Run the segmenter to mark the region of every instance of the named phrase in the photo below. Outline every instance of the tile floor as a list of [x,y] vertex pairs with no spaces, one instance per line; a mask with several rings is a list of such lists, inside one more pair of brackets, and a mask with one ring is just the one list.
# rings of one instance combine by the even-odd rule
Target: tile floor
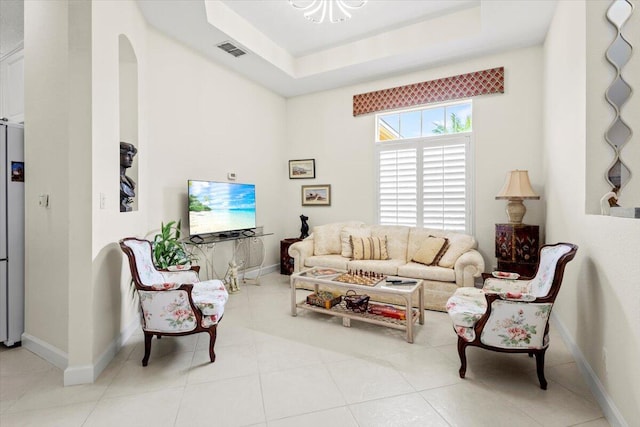
[[548,391],[538,388],[534,361],[525,355],[508,355],[469,348],[467,379],[461,380],[457,373],[459,365],[455,337],[446,313],[427,311],[425,325],[417,327],[415,344],[407,344],[401,331],[355,322],[348,328],[343,327],[339,319],[304,311],[294,318],[290,316],[288,277],[273,273],[261,278],[262,286],[242,285],[240,293],[231,296],[218,334],[216,363],[208,363],[206,334],[154,340],[148,367],[142,368],[143,341],[141,332],[133,336],[94,384],[63,387],[63,372],[23,348],[0,349],[0,423],[1,427],[28,426],[267,426],[271,427],[326,426],[336,427],[403,426],[609,426],[582,378],[571,355],[553,328],[552,341],[547,357]]

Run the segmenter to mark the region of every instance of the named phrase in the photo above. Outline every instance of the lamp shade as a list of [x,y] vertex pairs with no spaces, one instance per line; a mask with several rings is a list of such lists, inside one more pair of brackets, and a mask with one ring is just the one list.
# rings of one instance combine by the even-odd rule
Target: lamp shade
[[540,196],[535,193],[531,185],[528,175],[528,171],[524,170],[515,170],[509,172],[504,185],[496,197],[496,199],[520,200],[529,199],[540,199]]

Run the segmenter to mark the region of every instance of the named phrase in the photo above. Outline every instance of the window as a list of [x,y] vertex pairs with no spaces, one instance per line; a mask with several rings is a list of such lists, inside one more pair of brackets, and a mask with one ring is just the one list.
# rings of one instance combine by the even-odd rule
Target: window
[[408,110],[376,115],[376,124],[377,128],[376,137],[377,142],[401,140],[447,134],[471,132],[472,128],[471,101],[412,110]]
[[413,110],[376,115],[376,148],[378,164],[378,223],[385,225],[406,225],[471,233],[472,182],[471,163],[471,101]]

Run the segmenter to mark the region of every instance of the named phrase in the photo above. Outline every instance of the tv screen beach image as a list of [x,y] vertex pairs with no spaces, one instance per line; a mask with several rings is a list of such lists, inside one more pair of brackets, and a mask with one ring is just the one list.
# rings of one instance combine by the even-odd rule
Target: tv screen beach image
[[256,228],[256,213],[255,186],[251,184],[242,184],[205,181],[189,181],[189,226],[191,235],[205,234]]

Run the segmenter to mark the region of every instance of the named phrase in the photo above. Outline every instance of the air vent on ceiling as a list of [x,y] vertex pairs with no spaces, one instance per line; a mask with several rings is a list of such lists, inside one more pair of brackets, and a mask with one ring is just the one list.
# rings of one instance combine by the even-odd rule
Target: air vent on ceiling
[[226,41],[222,43],[217,45],[217,47],[234,56],[234,57],[238,57],[246,54],[248,52],[246,52],[235,45],[229,41]]

